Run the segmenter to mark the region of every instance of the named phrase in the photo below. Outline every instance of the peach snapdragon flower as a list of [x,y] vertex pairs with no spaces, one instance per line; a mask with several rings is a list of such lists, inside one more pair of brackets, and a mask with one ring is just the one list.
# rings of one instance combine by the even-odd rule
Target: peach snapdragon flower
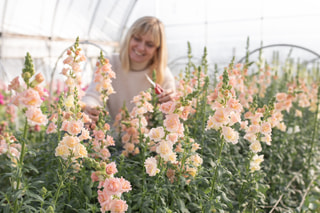
[[153,157],[149,157],[145,160],[144,165],[146,169],[147,174],[150,176],[154,176],[161,171],[157,168],[157,160]]
[[125,212],[128,207],[125,201],[120,199],[121,195],[125,192],[129,192],[132,188],[130,182],[124,179],[123,177],[119,178],[114,177],[114,175],[117,171],[116,164],[113,162],[107,164],[104,162],[99,163],[99,170],[92,173],[91,178],[93,182],[98,181],[99,183],[98,188],[103,190],[98,190],[98,200],[100,204],[101,208],[101,212],[111,211],[112,212]]
[[132,102],[135,103],[135,106],[130,113],[131,116],[136,118],[137,117],[144,117],[144,113],[145,114],[149,112],[153,112],[153,105],[148,102],[151,101],[151,96],[149,92],[147,92],[141,91],[140,94],[134,97]]
[[228,124],[230,122],[229,111],[224,108],[220,108],[215,111],[214,115],[211,116],[210,115],[208,120],[206,129],[208,130],[210,129],[214,129],[218,130],[221,127]]
[[19,76],[16,77],[12,80],[11,81],[9,85],[8,86],[8,90],[13,90],[19,92],[21,92],[23,88],[22,87],[19,80]]
[[2,132],[0,138],[0,155],[5,155],[10,159],[12,163],[17,164],[19,159],[20,159],[21,145],[21,144],[15,142],[17,142],[15,137],[6,132]]
[[175,111],[175,102],[173,101],[169,101],[164,103],[163,102],[160,106],[160,109],[159,110],[164,113],[166,114],[170,114],[173,113],[174,109]]
[[187,159],[187,162],[191,165],[195,167],[198,167],[202,165],[203,161],[203,160],[198,153],[196,153],[192,155]]
[[106,174],[109,175],[113,175],[119,171],[117,170],[115,162],[112,162],[106,165]]
[[30,124],[31,125],[46,125],[48,121],[47,117],[44,115],[43,114],[40,108],[36,107],[29,107],[26,112],[26,117],[27,117]]
[[104,182],[103,184],[104,190],[106,193],[106,194],[111,195],[118,195],[122,193],[122,185],[119,178],[110,177],[112,178],[107,178]]
[[239,133],[237,132],[233,129],[231,127],[223,126],[222,129],[222,134],[224,137],[224,139],[228,142],[232,142],[230,143],[234,144],[238,143],[239,137]]
[[235,79],[229,79],[232,75],[232,71],[225,70],[223,74],[220,77],[221,81],[218,84],[214,91],[214,94],[212,95],[210,100],[212,101],[211,106],[212,110],[214,110],[214,114],[209,116],[205,130],[213,129],[219,131],[225,140],[228,142],[235,144],[238,142],[239,137],[239,133],[232,129],[232,126],[237,123],[241,123],[241,113],[243,109],[242,105],[240,103],[236,98],[235,93],[233,86],[235,85]]
[[262,134],[266,135],[271,134],[272,129],[271,128],[271,124],[268,122],[262,122],[260,126],[261,126],[260,130]]
[[252,172],[257,171],[261,169],[260,165],[262,161],[263,162],[264,161],[263,157],[265,156],[263,155],[259,155],[255,154],[253,157],[251,162],[250,163],[250,171]]
[[100,94],[100,98],[103,102],[108,100],[108,96],[114,93],[115,93],[114,89],[112,85],[112,78],[116,78],[116,76],[115,72],[111,69],[112,65],[110,64],[108,59],[104,58],[101,51],[101,56],[100,54],[99,60],[96,64],[96,70],[94,76],[94,82],[96,82],[96,89]]
[[166,161],[172,161],[170,162],[174,163],[176,159],[175,157],[175,153],[173,153],[173,144],[171,142],[162,140],[158,145],[156,149],[156,152]]
[[68,112],[70,111],[73,106],[74,108],[74,97],[72,94],[68,96],[64,99],[64,106],[66,107],[66,111]]
[[64,66],[61,73],[62,74],[66,77],[65,83],[68,87],[68,91],[72,94],[74,94],[75,90],[77,90],[79,99],[84,95],[84,91],[81,88],[82,81],[81,76],[82,68],[81,70],[82,63],[86,61],[86,57],[85,57],[83,52],[79,46],[79,38],[77,38],[75,44],[67,50],[67,55],[65,59],[63,61]]
[[131,190],[131,186],[129,182],[122,178],[118,178],[110,177],[111,178],[107,178],[102,182],[103,190],[98,190],[98,200],[101,206],[101,212],[111,211],[112,212],[117,213],[121,213],[127,211],[128,206],[125,201],[124,201],[120,199],[119,198],[123,192],[127,192]]
[[[92,157],[99,157],[103,160],[107,160],[111,155],[109,150],[108,147],[111,146],[115,146],[115,143],[112,136],[106,134],[105,130],[99,129],[95,130],[93,130],[93,136],[94,140],[92,142],[92,147],[95,152],[93,154],[92,152]],[[87,138],[90,139],[91,139],[91,137]]]
[[82,121],[80,120],[72,120],[68,122],[67,121],[67,125],[66,129],[69,134],[72,135],[76,136],[81,133],[82,130],[84,125]]
[[165,135],[164,128],[162,127],[159,127],[155,128],[150,129],[149,133],[148,134],[148,135],[150,138],[152,140],[157,142],[161,140]]
[[79,137],[79,138],[81,141],[84,140],[88,140],[89,138],[89,140],[93,138],[90,136],[90,133],[87,129],[83,128],[82,127],[81,134]]
[[71,156],[76,159],[79,158],[87,157],[87,153],[88,154],[86,149],[80,142],[79,138],[74,136],[70,136],[66,135],[68,136],[64,136],[62,140],[59,142],[58,146],[55,151],[56,151],[55,154],[56,156],[60,156],[64,159],[66,160],[69,156]]
[[179,128],[180,128],[180,124],[179,115],[175,114],[170,114],[168,115],[167,115],[163,123],[167,131],[172,132],[178,132]]
[[134,97],[132,101],[135,105],[135,106],[129,114],[122,110],[120,112],[117,116],[114,125],[118,127],[122,132],[122,141],[124,149],[122,153],[125,156],[129,156],[129,154],[135,155],[140,153],[139,147],[136,146],[136,144],[140,143],[139,130],[143,134],[148,135],[149,131],[148,127],[147,129],[148,122],[146,118],[148,112],[153,112],[153,106],[149,102],[152,98],[149,91],[141,91],[138,95]]
[[42,103],[41,96],[40,98],[39,92],[32,88],[30,88],[20,94],[20,102],[23,106],[28,107],[32,107],[30,106],[36,107],[40,107],[40,106]]
[[118,199],[114,199],[116,200],[112,200],[110,206],[110,211],[113,213],[122,213],[126,211],[127,211],[128,207],[128,204],[127,206],[126,201]]
[[250,150],[255,153],[261,152],[262,151],[262,147],[260,142],[258,141],[254,141],[254,142],[250,144]]

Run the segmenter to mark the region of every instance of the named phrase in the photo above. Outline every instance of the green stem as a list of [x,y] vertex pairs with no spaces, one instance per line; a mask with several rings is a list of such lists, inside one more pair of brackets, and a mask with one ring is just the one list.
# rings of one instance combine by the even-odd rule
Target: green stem
[[222,138],[221,140],[219,152],[217,161],[215,170],[214,175],[214,177],[211,182],[211,201],[213,198],[215,187],[215,185],[218,173],[218,168],[220,164],[222,151],[223,149],[224,143],[224,139]]
[[314,118],[314,127],[312,136],[312,140],[310,149],[307,163],[308,169],[309,170],[311,162],[312,154],[315,143],[315,139],[317,131],[318,123],[319,106],[320,98],[320,88],[319,86],[317,98],[316,112]]
[[[23,162],[25,154],[25,142],[27,139],[28,121],[26,116],[25,121],[25,123],[23,135],[23,139],[21,141],[21,148],[20,157],[18,162],[18,166],[17,177],[16,191],[18,191],[20,187],[20,183],[22,178]],[[18,204],[18,199],[16,199],[14,203],[14,212],[17,212]]]
[[143,150],[142,148],[142,167],[143,179],[142,177],[143,184],[142,182],[143,190],[142,199],[144,199],[145,194],[147,190],[146,187],[147,183],[146,185],[146,172],[143,165],[144,165],[144,163],[146,159],[147,148],[147,144],[145,143],[143,143],[143,134],[141,130],[141,125],[142,127],[141,121],[141,117],[139,117],[139,126],[138,130],[139,134],[139,142],[142,146]]
[[[210,79],[206,78],[206,82],[204,86],[203,94],[202,99],[202,110],[201,108],[202,116],[202,120],[201,133],[201,138],[200,143],[201,147],[204,147],[204,140],[205,138],[203,133],[205,132],[206,116],[207,105],[206,100],[207,102],[208,88],[209,80]],[[203,149],[201,149],[201,155],[203,155]]]
[[243,191],[244,191],[247,184],[248,184],[249,180],[251,183],[251,177],[250,179],[250,181],[249,178],[248,178],[250,174],[249,168],[250,164],[251,161],[254,155],[255,154],[251,152],[249,159],[246,163],[246,172],[244,180],[248,180],[248,181],[244,182],[241,187],[239,198],[238,201],[239,199],[239,208],[241,207],[242,203],[245,199],[243,198],[246,196],[243,196]]
[[[163,177],[165,175],[166,169],[163,168],[165,167],[162,167],[159,174],[157,174],[157,178],[156,179],[154,188],[157,190],[159,189],[160,190],[159,193],[154,193],[154,196],[153,209],[155,213],[157,209],[157,205],[159,198],[159,197],[161,193],[161,187],[158,188],[158,186],[162,186],[162,185],[159,180],[160,180],[160,177]],[[162,158],[159,159],[160,163],[158,164],[162,165],[163,161],[162,163]]]
[[56,204],[59,197],[60,191],[63,185],[64,180],[62,179],[64,178],[60,178],[60,182],[57,190],[54,197],[54,203],[53,204],[54,208],[56,208]]
[[[58,113],[57,123],[58,131],[57,130],[58,140],[56,141],[60,141],[61,139],[61,130],[60,130],[62,125],[61,116],[61,115],[62,114]],[[59,112],[59,109],[58,110]]]
[[56,204],[60,194],[60,191],[64,183],[64,181],[67,177],[66,172],[67,174],[67,170],[70,164],[71,164],[71,160],[69,158],[67,164],[68,165],[63,165],[63,164],[60,159],[60,163],[62,164],[63,169],[62,176],[59,177],[60,182],[59,183],[58,188],[54,196],[54,201],[53,205],[55,209],[56,208]]

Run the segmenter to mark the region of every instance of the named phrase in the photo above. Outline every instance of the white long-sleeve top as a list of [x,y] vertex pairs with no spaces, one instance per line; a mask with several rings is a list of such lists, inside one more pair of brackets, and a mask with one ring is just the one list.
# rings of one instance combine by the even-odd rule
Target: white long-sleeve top
[[[112,85],[114,89],[115,93],[110,95],[107,104],[108,110],[112,119],[117,115],[122,107],[124,102],[130,113],[134,106],[134,104],[130,102],[132,101],[134,96],[138,95],[141,91],[145,91],[147,89],[151,87],[151,85],[147,79],[145,75],[151,72],[147,69],[139,71],[133,71],[131,70],[127,72],[122,69],[120,59],[118,54],[110,55],[109,61],[112,66],[112,70],[116,73],[116,78],[112,80]],[[89,86],[82,100],[86,105],[91,106],[103,106],[100,94],[95,88],[96,83],[92,82]],[[161,87],[164,89],[171,89],[175,90],[175,81],[174,77],[168,67],[165,71],[164,81]]]

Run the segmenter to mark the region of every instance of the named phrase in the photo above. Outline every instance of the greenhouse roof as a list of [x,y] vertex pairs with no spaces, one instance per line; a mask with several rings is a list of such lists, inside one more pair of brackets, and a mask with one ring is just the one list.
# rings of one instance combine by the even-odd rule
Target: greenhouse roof
[[280,1],[272,0],[244,0],[240,1],[232,0],[219,1],[199,0],[109,0],[1,0],[0,5],[1,14],[0,19],[1,44],[0,49],[0,70],[6,79],[13,79],[15,70],[20,72],[23,66],[24,57],[28,51],[34,59],[36,68],[44,72],[48,78],[59,65],[58,60],[67,48],[72,45],[78,36],[85,47],[90,64],[94,64],[99,53],[99,49],[109,52],[116,51],[122,37],[133,21],[142,16],[151,15],[158,17],[165,24],[167,36],[169,55],[169,66],[176,75],[185,65],[187,58],[187,42],[190,42],[194,60],[201,60],[205,46],[207,49],[209,66],[213,69],[215,63],[222,67],[230,61],[234,55],[238,61],[246,55],[247,40],[249,37],[249,52],[264,46],[275,47],[265,49],[266,54],[279,50],[284,57],[290,53],[301,60],[313,61],[319,59],[320,47],[320,30],[318,26],[320,19],[320,2],[316,0],[305,1],[293,0],[284,0]]

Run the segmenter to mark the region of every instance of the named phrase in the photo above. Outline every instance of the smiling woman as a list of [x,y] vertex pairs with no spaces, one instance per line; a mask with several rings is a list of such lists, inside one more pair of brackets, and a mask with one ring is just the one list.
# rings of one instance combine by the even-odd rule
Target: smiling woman
[[153,57],[155,53],[157,47],[155,45],[152,40],[153,37],[152,37],[151,33],[148,33],[142,36],[137,35],[133,37],[130,41],[129,46],[129,53],[132,70],[138,70],[146,68]]
[[[108,57],[110,63],[116,75],[116,79],[112,81],[112,85],[116,93],[109,96],[107,104],[108,110],[113,120],[125,102],[125,104],[129,111],[131,111],[135,103],[131,103],[132,98],[152,86],[146,77],[146,75],[151,76],[153,70],[156,70],[156,81],[164,90],[157,96],[160,103],[166,102],[172,100],[175,95],[175,82],[174,77],[167,66],[167,52],[166,41],[163,23],[158,18],[147,16],[139,19],[131,26],[121,45],[120,54],[115,54]],[[95,107],[104,105],[96,88],[96,83],[92,82],[82,100],[86,104],[85,111],[91,118],[94,122],[98,119],[99,111]]]

